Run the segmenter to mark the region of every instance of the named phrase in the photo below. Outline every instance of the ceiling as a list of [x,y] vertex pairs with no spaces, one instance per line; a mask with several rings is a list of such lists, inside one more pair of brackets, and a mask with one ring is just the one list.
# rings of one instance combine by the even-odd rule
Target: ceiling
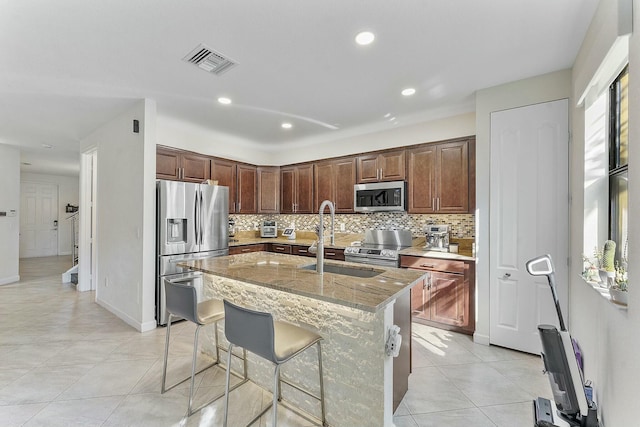
[[[571,67],[596,7],[598,0],[401,0],[273,0],[134,0],[87,1],[83,0],[0,0],[0,143],[21,146],[23,171],[77,175],[79,141],[93,130],[128,109],[140,98],[155,98],[159,117],[173,117],[271,150],[335,138],[340,132],[391,128],[423,120],[435,111],[464,112],[474,109],[474,93],[479,89]],[[210,74],[181,59],[201,43],[239,64],[220,75]],[[376,38],[368,47],[355,44],[354,36],[362,30],[374,31]],[[417,90],[414,96],[403,97],[401,90],[410,86]],[[221,95],[233,99],[229,106],[216,102]],[[294,126],[287,130],[280,128],[284,120]]]

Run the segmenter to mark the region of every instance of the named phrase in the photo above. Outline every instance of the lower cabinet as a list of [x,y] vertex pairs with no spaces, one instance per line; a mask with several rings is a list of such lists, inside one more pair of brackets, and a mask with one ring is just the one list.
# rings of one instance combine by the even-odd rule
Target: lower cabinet
[[473,296],[475,277],[474,264],[471,262],[446,260],[408,256],[401,256],[401,267],[428,271],[426,278],[411,289],[411,311],[413,319],[418,322],[432,325],[471,334],[475,331],[475,320]]
[[251,244],[249,245],[233,246],[229,247],[229,255],[233,255],[254,252],[265,251],[267,244]]
[[328,248],[324,248],[324,259],[327,259],[343,261],[345,260],[344,251],[344,249]]
[[309,250],[309,246],[306,246],[294,245],[290,248],[292,248],[292,252],[290,252],[294,255],[311,257],[315,257],[316,255],[315,253],[311,253]]
[[271,243],[269,246],[268,251],[271,252],[287,254],[292,254],[292,249],[291,245],[284,244]]

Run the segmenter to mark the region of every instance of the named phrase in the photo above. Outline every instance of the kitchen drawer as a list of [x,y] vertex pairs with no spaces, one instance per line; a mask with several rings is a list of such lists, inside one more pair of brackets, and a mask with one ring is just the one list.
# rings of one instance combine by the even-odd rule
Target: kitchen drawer
[[302,256],[315,257],[314,253],[309,252],[309,246],[305,246],[293,245],[291,253],[294,255]]
[[453,273],[464,274],[466,269],[465,262],[463,261],[450,260],[433,258],[429,258],[409,256],[403,255],[405,256],[401,256],[401,267],[408,268],[418,269],[422,270],[450,272]]
[[280,253],[287,254],[292,254],[291,245],[271,243],[273,244],[270,244],[270,252]]
[[254,252],[265,251],[265,244],[251,244],[249,245],[235,246],[229,247],[229,255],[234,255],[238,254]]
[[344,253],[344,249],[326,248],[324,250],[324,258],[327,259],[338,260],[343,261],[345,260]]

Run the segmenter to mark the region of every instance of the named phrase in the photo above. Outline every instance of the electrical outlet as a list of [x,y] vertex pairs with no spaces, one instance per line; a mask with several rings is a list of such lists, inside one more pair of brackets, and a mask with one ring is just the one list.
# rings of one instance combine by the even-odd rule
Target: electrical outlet
[[340,223],[340,231],[342,232],[346,231],[346,228],[345,223]]

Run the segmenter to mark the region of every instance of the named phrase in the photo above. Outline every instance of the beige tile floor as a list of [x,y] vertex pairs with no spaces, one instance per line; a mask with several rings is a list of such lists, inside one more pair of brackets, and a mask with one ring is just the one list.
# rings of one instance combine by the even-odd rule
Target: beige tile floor
[[[0,426],[220,426],[223,407],[221,400],[189,418],[185,417],[188,389],[187,382],[163,395],[159,393],[165,332],[163,327],[142,335],[96,304],[94,292],[78,293],[73,286],[61,284],[60,275],[69,266],[69,256],[20,260],[21,282],[0,287]],[[543,374],[540,358],[501,348],[475,345],[470,337],[414,324],[413,336],[414,370],[410,377],[409,390],[393,418],[397,427],[517,426],[532,426],[531,400],[539,395],[551,398],[547,379]],[[269,392],[249,383],[231,393],[230,424],[234,426],[244,425],[272,398]],[[172,331],[169,371],[169,380],[188,376],[194,327],[182,321]],[[224,372],[215,368],[197,376],[196,404],[222,391],[224,384]],[[280,427],[307,426],[311,424],[282,408],[278,415]],[[269,413],[256,424],[265,427],[272,424]]]

